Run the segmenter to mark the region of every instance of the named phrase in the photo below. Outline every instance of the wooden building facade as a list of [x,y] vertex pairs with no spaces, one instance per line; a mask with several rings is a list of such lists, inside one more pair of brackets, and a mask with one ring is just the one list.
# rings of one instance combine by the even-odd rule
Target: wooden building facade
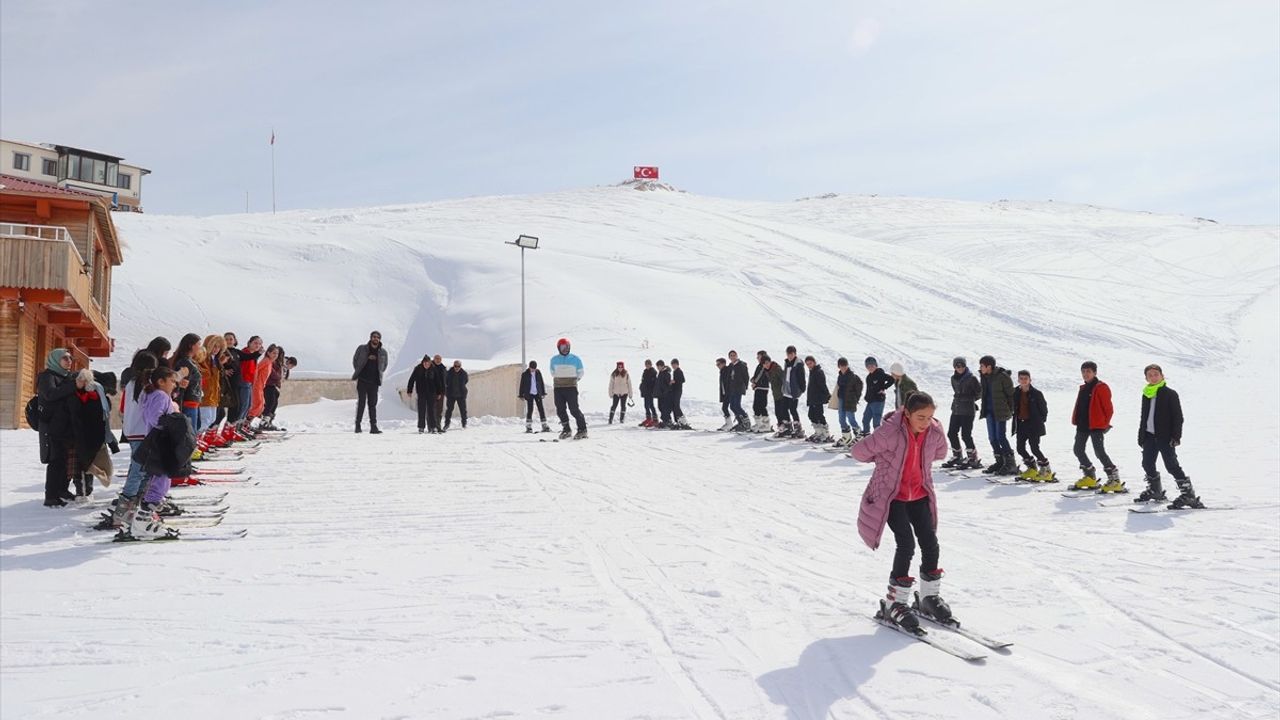
[[76,369],[87,366],[91,357],[107,357],[113,349],[109,323],[112,268],[122,263],[121,247],[111,215],[110,199],[97,194],[61,188],[51,184],[0,174],[0,428],[26,427],[22,409],[35,391],[36,376],[44,368],[46,355],[52,348],[65,347],[72,352]]

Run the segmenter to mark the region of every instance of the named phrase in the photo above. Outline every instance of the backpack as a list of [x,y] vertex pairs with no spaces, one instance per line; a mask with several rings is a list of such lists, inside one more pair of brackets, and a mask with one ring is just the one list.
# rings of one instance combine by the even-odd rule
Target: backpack
[[39,423],[41,412],[38,395],[31,397],[25,407],[25,420],[32,430],[39,430]]

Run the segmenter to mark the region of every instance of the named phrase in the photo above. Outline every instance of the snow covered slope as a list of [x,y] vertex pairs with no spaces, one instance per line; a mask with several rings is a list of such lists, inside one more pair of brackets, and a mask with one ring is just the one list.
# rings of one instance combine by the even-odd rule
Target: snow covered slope
[[[625,718],[721,720],[824,720],[831,718],[1176,720],[1274,718],[1280,710],[1280,392],[1280,231],[1051,203],[973,203],[841,196],[788,203],[749,203],[661,191],[604,188],[542,196],[467,200],[410,207],[209,218],[122,217],[130,252],[114,292],[114,329],[127,349],[158,333],[232,329],[283,343],[313,371],[345,373],[352,347],[377,327],[403,369],[424,352],[500,363],[519,358],[519,258],[501,243],[522,232],[542,236],[545,247],[529,254],[531,357],[545,360],[556,337],[568,335],[586,362],[590,441],[543,444],[510,421],[487,420],[437,438],[417,436],[403,408],[387,402],[384,436],[350,434],[351,401],[286,408],[280,415],[298,435],[245,459],[255,484],[232,485],[225,526],[250,530],[244,540],[117,546],[87,529],[92,511],[42,509],[34,433],[0,431],[0,717],[107,718],[181,714],[189,718]],[[606,371],[614,361],[677,356],[685,363],[696,424],[718,421],[711,361],[729,349],[779,351],[790,342],[834,370],[835,355],[905,361],[920,386],[947,402],[950,357],[991,352],[1008,368],[1030,368],[1048,397],[1050,420],[1044,448],[1063,478],[1073,474],[1068,413],[1082,358],[1096,359],[1116,395],[1116,429],[1107,442],[1131,488],[1139,485],[1136,419],[1143,364],[1162,362],[1188,413],[1181,459],[1214,511],[1140,515],[1053,493],[937,474],[945,594],[965,623],[1016,644],[973,666],[872,624],[869,617],[888,575],[892,543],[873,553],[858,540],[854,516],[870,468],[807,447],[712,434],[655,432],[604,424]]]

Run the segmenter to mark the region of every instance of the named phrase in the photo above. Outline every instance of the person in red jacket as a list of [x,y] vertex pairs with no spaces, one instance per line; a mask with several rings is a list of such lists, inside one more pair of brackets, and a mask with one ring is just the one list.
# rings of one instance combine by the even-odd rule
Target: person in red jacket
[[[919,627],[916,611],[946,624],[952,617],[948,604],[939,596],[943,571],[938,565],[940,550],[937,538],[937,502],[931,473],[933,464],[947,456],[947,437],[940,423],[934,419],[935,403],[928,393],[916,392],[908,398],[905,405],[888,416],[874,433],[851,446],[851,456],[861,462],[875,462],[875,469],[863,493],[857,524],[860,537],[873,550],[878,548],[885,525],[893,532],[896,548],[886,597],[881,602],[879,617],[911,632]],[[921,584],[916,606],[912,607],[910,595],[915,579],[907,575],[915,550],[917,538],[921,549]]]
[[[1112,395],[1109,386],[1097,378],[1097,364],[1092,361],[1085,361],[1080,368],[1084,383],[1080,386],[1070,422],[1076,426],[1074,453],[1079,461],[1083,476],[1071,488],[1075,490],[1096,490],[1103,493],[1119,493],[1127,491],[1123,482],[1119,481],[1118,470],[1106,452],[1104,435],[1111,427],[1113,412]],[[1086,451],[1086,442],[1091,442],[1095,453],[1107,476],[1107,483],[1100,483],[1097,477],[1096,470]]]

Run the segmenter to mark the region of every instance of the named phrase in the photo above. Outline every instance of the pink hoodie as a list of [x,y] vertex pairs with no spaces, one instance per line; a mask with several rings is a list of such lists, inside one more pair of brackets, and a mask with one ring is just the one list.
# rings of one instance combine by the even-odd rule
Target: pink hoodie
[[[851,446],[851,456],[862,462],[875,462],[875,469],[864,491],[858,515],[858,531],[865,543],[874,550],[878,548],[888,517],[890,504],[898,495],[903,473],[903,464],[909,442],[907,421],[904,416],[904,410],[900,409],[892,413],[873,434]],[[947,453],[948,443],[940,422],[934,418],[927,430],[922,454],[925,465],[922,472],[924,487],[929,499],[935,529],[938,521],[937,506],[931,471],[933,462],[943,459]]]

